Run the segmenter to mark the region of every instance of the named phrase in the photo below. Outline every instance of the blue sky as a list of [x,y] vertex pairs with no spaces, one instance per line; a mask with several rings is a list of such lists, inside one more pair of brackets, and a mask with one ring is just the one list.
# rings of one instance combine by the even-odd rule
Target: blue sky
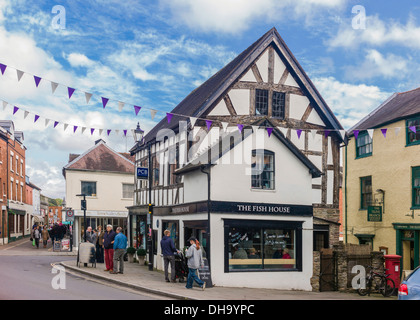
[[[35,123],[30,116],[25,119],[22,111],[13,115],[12,104],[45,118],[75,125],[107,129],[134,129],[137,122],[147,131],[188,94],[274,26],[283,38],[345,128],[349,128],[393,93],[417,88],[420,78],[419,50],[420,46],[420,3],[410,0],[391,1],[315,0],[226,0],[90,1],[52,1],[0,0],[0,63],[10,66],[0,78],[0,99],[10,104],[2,113],[1,119],[13,119],[17,130],[24,131],[27,150],[27,173],[33,183],[39,185],[45,194],[52,197],[64,197],[65,185],[61,170],[67,162],[69,153],[82,153],[93,145],[94,141],[101,138],[97,132],[91,136],[89,131],[72,133],[72,129],[45,127],[43,120]],[[113,132],[108,138],[105,133],[102,137],[115,150],[125,152],[134,144],[134,139]],[[15,68],[61,84],[53,95],[47,81],[41,81],[39,88],[35,88],[33,78],[26,73],[18,83]],[[351,10],[356,5],[362,5],[366,13],[366,29],[353,29],[352,24],[356,15]],[[58,4],[65,8],[65,29],[54,30],[51,23],[56,15],[51,9]],[[67,85],[79,89],[69,101],[67,94]],[[112,99],[104,110],[100,100],[100,96]],[[83,91],[95,94],[90,103],[86,103]],[[143,107],[137,118],[130,103]],[[148,108],[160,110],[152,122]],[[127,102],[120,112],[117,101]]]

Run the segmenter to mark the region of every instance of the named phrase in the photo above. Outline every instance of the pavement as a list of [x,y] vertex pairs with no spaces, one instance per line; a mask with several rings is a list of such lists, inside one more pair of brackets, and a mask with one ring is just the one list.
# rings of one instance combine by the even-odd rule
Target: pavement
[[[102,264],[97,264],[95,269],[92,265],[78,267],[75,260],[60,262],[68,270],[79,273],[115,284],[146,292],[165,296],[172,299],[183,300],[375,300],[384,299],[382,295],[378,294],[374,294],[369,297],[361,297],[357,293],[323,292],[289,291],[269,289],[218,287],[206,288],[204,292],[198,287],[193,287],[193,289],[185,289],[185,283],[165,283],[163,271],[154,270],[150,271],[147,266],[136,263],[124,262],[124,274],[114,274],[104,271],[106,265]],[[384,298],[388,300],[392,300],[395,298]]]

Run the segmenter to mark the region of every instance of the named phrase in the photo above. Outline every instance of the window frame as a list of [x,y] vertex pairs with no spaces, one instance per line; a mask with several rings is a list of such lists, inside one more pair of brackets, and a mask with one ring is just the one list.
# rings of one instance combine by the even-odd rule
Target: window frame
[[[302,239],[303,221],[290,221],[268,220],[242,220],[224,219],[224,261],[224,273],[254,272],[303,272],[303,241]],[[236,228],[260,228],[262,232],[266,229],[274,230],[273,229],[283,230],[286,229],[294,231],[295,243],[295,267],[291,268],[247,269],[229,270],[229,231],[231,227]],[[264,252],[264,241],[262,241],[262,252]],[[264,258],[262,258],[262,264],[264,267]]]
[[[369,205],[366,201],[367,205],[366,207],[363,207],[364,199],[364,195],[370,194],[371,195],[370,204],[372,203],[373,195],[372,188],[373,184],[372,180],[372,176],[366,176],[364,177],[360,177],[360,209],[358,210],[367,210]],[[371,189],[370,193],[363,193],[363,182],[367,180],[370,179],[370,185]]]
[[[367,157],[372,156],[373,150],[373,139],[371,138],[370,137],[368,132],[366,131],[361,131],[358,136],[359,137],[355,138],[356,154],[356,159],[364,158]],[[367,153],[360,154],[359,152],[359,148],[365,147],[369,145],[370,143],[371,147],[371,152]],[[370,141],[371,142],[360,146],[358,143],[359,138],[365,137],[367,136]]]
[[[272,94],[272,107],[271,105],[272,111],[272,117],[278,119],[285,119],[286,105],[286,93],[277,91],[273,91]],[[280,115],[275,115],[274,105],[275,103],[278,99],[275,99],[275,95],[279,94],[282,98],[280,99],[284,102],[283,103],[280,107]]]
[[[260,178],[260,183],[261,187],[256,187],[252,184],[254,184],[254,176],[257,176],[252,174],[251,175],[251,190],[266,190],[271,191],[275,190],[275,153],[272,151],[265,149],[264,150],[260,149],[254,149],[256,150],[252,150],[252,157],[259,155],[257,154],[261,154],[263,155],[263,159],[267,156],[273,157],[272,158],[272,169],[267,172],[272,173],[272,180],[269,181],[273,184],[270,188],[264,188],[263,185],[263,179],[261,178],[264,172],[266,172],[265,167],[263,170],[260,175],[258,175]],[[251,165],[251,171],[252,169],[252,163]]]
[[[255,92],[255,114],[258,116],[268,116],[269,114],[269,90],[265,89],[256,89]],[[261,113],[258,109],[259,105],[264,103],[266,106],[266,114]],[[265,97],[263,97],[258,93],[264,93]],[[266,103],[264,101],[259,101],[264,98],[265,99],[266,97]]]
[[417,189],[420,193],[420,186],[415,186],[415,182],[416,176],[419,180],[420,178],[420,166],[416,167],[412,167],[412,208],[410,209],[420,209],[420,203],[416,204],[415,198],[416,200],[416,195]]
[[[86,195],[88,197],[97,197],[97,182],[95,181],[88,181],[82,180],[81,183],[81,193]],[[95,190],[94,188],[95,193],[92,192],[91,195],[89,195],[83,192],[83,183],[94,183],[95,187]]]
[[[130,199],[130,200],[134,199],[135,188],[135,184],[131,183],[122,183],[122,199]],[[131,197],[125,197],[124,190],[124,186],[132,186],[133,190],[132,195]]]
[[[415,136],[420,135],[420,120],[420,116],[416,116],[406,120],[406,146],[420,145],[420,139],[415,141],[410,141],[410,136],[413,135]],[[412,132],[409,128],[409,127],[413,125],[409,124],[410,121],[418,121],[419,123],[417,126],[416,124],[416,129],[417,133]]]

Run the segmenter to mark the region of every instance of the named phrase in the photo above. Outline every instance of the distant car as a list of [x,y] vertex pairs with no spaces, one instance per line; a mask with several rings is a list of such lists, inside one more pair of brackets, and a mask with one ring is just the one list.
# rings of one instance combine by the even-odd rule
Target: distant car
[[398,299],[401,300],[420,300],[420,266],[419,266],[402,282],[399,288],[398,293]]

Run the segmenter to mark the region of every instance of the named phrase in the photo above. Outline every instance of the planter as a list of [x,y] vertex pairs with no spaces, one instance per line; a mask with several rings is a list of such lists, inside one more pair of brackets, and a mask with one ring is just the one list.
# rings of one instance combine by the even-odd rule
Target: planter
[[127,254],[128,258],[128,262],[131,263],[135,262],[134,261],[134,254]]
[[138,256],[137,259],[139,263],[139,265],[144,265],[145,260],[145,256]]

